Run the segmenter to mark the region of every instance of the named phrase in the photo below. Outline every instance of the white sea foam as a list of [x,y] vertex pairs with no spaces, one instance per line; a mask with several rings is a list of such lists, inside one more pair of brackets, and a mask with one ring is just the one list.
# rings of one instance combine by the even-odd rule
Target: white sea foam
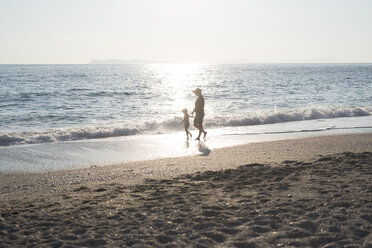
[[[181,118],[176,117],[161,122],[155,121],[130,126],[132,127],[120,126],[92,127],[88,127],[64,129],[55,129],[43,131],[4,133],[0,133],[0,146],[8,146],[22,144],[31,144],[51,142],[68,141],[114,137],[135,135],[140,134],[147,133],[170,132],[168,131],[182,130],[182,125],[180,125]],[[218,116],[213,117],[205,116],[205,126],[209,128],[242,126],[259,125],[297,121],[323,119],[345,117],[351,117],[368,116],[372,115],[372,107],[331,107],[329,108],[312,108],[287,111],[280,111],[259,113],[242,116],[234,116],[230,117]]]
[[298,121],[307,120],[324,119],[345,117],[349,117],[370,116],[372,113],[372,107],[335,107],[323,108],[315,107],[313,108],[305,108],[297,110],[284,111],[264,112],[248,115],[250,116],[238,117],[222,117],[218,118],[206,119],[205,125],[212,127],[242,126],[255,125],[270,124],[286,122]]

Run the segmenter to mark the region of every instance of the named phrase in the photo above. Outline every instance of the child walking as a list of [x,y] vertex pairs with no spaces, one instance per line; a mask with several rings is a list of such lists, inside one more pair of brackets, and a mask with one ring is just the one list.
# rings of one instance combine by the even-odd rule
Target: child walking
[[181,123],[181,124],[184,123],[185,130],[187,138],[188,141],[189,137],[188,135],[190,135],[190,138],[192,138],[192,134],[188,131],[188,129],[190,125],[189,118],[194,116],[192,116],[188,114],[188,110],[187,109],[183,109],[182,111],[184,115],[184,117]]

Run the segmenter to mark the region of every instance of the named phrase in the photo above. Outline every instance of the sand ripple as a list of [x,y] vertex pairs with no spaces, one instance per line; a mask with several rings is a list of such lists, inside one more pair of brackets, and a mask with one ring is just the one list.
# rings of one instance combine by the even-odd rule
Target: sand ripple
[[285,161],[280,164],[248,164],[235,169],[212,171],[181,176],[173,179],[159,180],[147,179],[142,185],[128,186],[116,182],[112,183],[74,186],[65,190],[29,197],[14,199],[1,202],[0,229],[0,247],[126,247],[214,247],[342,247],[372,247],[372,153],[347,153],[325,156],[313,161]]

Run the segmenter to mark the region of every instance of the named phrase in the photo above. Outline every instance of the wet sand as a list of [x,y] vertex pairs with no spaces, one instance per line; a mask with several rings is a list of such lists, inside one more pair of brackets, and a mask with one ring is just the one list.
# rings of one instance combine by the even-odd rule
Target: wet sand
[[332,136],[251,144],[215,150],[207,156],[198,156],[174,158],[76,170],[36,174],[0,174],[0,247],[126,247],[289,247],[368,247],[372,245],[372,133],[362,135]]

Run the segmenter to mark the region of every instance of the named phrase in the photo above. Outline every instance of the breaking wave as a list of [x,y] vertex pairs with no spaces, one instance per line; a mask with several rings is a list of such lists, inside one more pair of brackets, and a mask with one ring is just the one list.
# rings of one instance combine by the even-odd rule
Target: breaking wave
[[[23,144],[31,144],[51,142],[70,141],[89,139],[95,139],[113,137],[136,135],[146,133],[155,133],[179,130],[182,130],[182,125],[180,125],[181,117],[175,117],[158,123],[157,121],[134,125],[130,127],[120,126],[92,127],[88,127],[64,129],[55,129],[43,131],[4,133],[0,133],[0,146],[7,146]],[[229,127],[240,126],[259,125],[308,120],[324,119],[346,117],[351,117],[368,116],[372,115],[372,107],[329,107],[327,108],[307,108],[289,111],[259,112],[255,114],[248,114],[244,116],[233,116],[229,117],[223,116],[213,116],[215,117],[206,116],[205,121],[205,126],[210,128],[217,127]]]
[[372,107],[330,107],[328,108],[306,108],[297,110],[281,111],[268,112],[264,113],[259,113],[241,118],[231,117],[224,118],[224,117],[208,120],[206,121],[206,125],[213,127],[214,126],[218,127],[239,126],[259,125],[266,124],[271,124],[297,121],[308,120],[325,119],[347,117],[351,117],[370,116],[372,113]]

